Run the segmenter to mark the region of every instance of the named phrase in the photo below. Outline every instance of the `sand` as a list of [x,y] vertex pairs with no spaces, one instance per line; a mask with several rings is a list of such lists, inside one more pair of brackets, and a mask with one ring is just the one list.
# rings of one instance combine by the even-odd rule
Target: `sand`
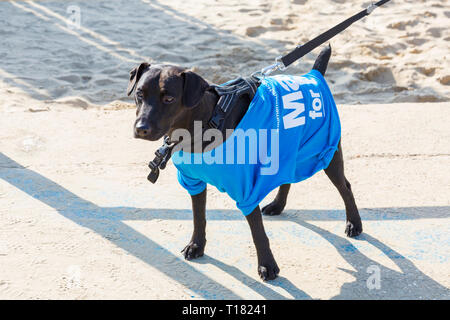
[[[264,219],[274,254],[282,271],[278,280],[263,284],[257,276],[255,251],[247,224],[229,197],[209,187],[206,256],[196,261],[184,262],[179,251],[186,245],[192,230],[190,198],[176,181],[176,171],[171,163],[155,186],[146,181],[147,164],[159,144],[132,139],[133,107],[125,93],[130,68],[143,61],[166,62],[193,68],[211,82],[219,83],[241,74],[246,75],[272,62],[272,58],[334,25],[369,3],[362,1],[233,1],[72,1],[81,11],[81,29],[68,25],[68,3],[59,1],[0,1],[0,249],[0,299],[105,299],[116,298],[187,299],[308,299],[450,299],[450,238],[450,147],[449,37],[450,5],[448,1],[394,1],[331,41],[334,50],[327,76],[338,103],[343,125],[343,145],[346,168],[364,223],[364,234],[356,240],[344,236],[344,207],[341,198],[322,172],[292,188],[285,214]],[[308,72],[318,50],[288,70],[291,75]],[[366,282],[379,273],[380,288],[373,288]]]
[[[186,263],[179,252],[189,240],[192,230],[191,199],[176,181],[176,170],[171,163],[154,186],[147,181],[147,162],[160,143],[134,140],[130,132],[135,110],[118,110],[61,108],[45,112],[2,112],[0,119],[0,244],[0,298],[58,299],[63,298],[89,299],[97,298],[208,299],[266,299],[415,298],[449,299],[450,239],[450,189],[448,168],[450,157],[449,103],[426,104],[345,105],[340,107],[343,126],[343,147],[348,178],[352,185],[364,224],[364,234],[358,239],[347,239],[344,234],[344,206],[337,192],[322,172],[292,188],[285,213],[278,217],[265,217],[265,225],[275,257],[282,270],[279,279],[269,284],[260,281],[256,271],[256,257],[248,225],[229,197],[210,187],[208,197],[206,257]],[[366,286],[371,265],[380,269],[381,288],[370,290]],[[272,193],[262,204],[274,198]]]
[[[20,108],[29,95],[40,100],[64,103],[80,107],[109,103],[115,100],[130,102],[125,95],[128,71],[138,63],[148,61],[157,63],[166,62],[193,68],[212,82],[220,83],[238,75],[247,75],[271,63],[276,56],[285,53],[338,23],[367,6],[368,1],[285,0],[276,2],[263,0],[249,2],[233,0],[224,1],[196,0],[150,1],[119,1],[71,1],[70,5],[79,6],[81,28],[74,28],[70,23],[69,4],[60,1],[14,2],[1,1],[0,35],[2,39],[0,80],[16,88],[0,87],[0,94],[14,93],[14,99],[8,102],[8,106]],[[377,10],[369,17],[357,23],[330,42],[334,49],[328,73],[338,103],[357,104],[361,103],[434,102],[450,100],[450,67],[449,54],[450,26],[450,4],[447,0],[403,1],[397,0]],[[293,74],[301,74],[309,71],[319,49],[288,70]]]

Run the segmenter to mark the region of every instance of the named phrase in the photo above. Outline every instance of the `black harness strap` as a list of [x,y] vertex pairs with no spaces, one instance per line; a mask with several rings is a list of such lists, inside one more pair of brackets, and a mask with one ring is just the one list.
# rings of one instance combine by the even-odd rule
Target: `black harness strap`
[[211,118],[208,123],[209,127],[212,128],[222,130],[223,128],[224,121],[227,115],[231,113],[233,107],[237,104],[237,100],[243,95],[247,95],[251,101],[256,93],[259,83],[259,79],[255,77],[250,77],[244,78],[240,77],[221,85],[213,85],[210,89],[215,91],[219,97],[219,101],[215,107]]
[[376,3],[369,6],[369,7],[339,24],[303,45],[299,46],[291,52],[280,58],[285,67],[287,67],[297,60],[332,38],[349,27],[350,25],[359,20],[372,13],[374,9],[381,6],[390,1],[391,0],[383,0]]

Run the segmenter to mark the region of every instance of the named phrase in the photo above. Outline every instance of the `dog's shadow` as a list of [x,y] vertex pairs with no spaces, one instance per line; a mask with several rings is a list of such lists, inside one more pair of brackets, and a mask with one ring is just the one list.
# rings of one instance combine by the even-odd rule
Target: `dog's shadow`
[[[392,261],[402,271],[400,272],[384,266],[362,254],[347,238],[338,236],[335,234],[298,218],[288,219],[316,233],[335,247],[337,251],[348,264],[356,270],[339,269],[352,275],[356,279],[352,282],[348,282],[342,285],[340,293],[331,299],[446,299],[450,298],[450,290],[423,273],[409,260],[401,254],[367,233],[362,234],[355,239],[366,242],[378,249]],[[371,267],[376,267],[379,275],[380,286],[378,288],[374,287],[369,287],[367,281],[370,275],[369,271]],[[418,208],[411,208],[412,211]],[[346,215],[343,211],[342,216]],[[442,206],[438,209],[444,209]],[[448,206],[446,210],[448,213]]]
[[[285,297],[277,292],[261,281],[257,281],[247,275],[238,268],[234,266],[226,264],[212,257],[206,255],[195,260],[196,263],[203,264],[211,264],[232,276],[246,286],[267,299],[286,299]],[[279,276],[277,279],[270,282],[270,286],[274,286],[283,288],[286,291],[295,299],[313,299],[307,294],[298,288],[290,281],[286,277]]]
[[[118,207],[114,208],[100,207],[80,197],[47,178],[32,170],[26,168],[0,152],[0,178],[32,197],[55,209],[58,213],[80,225],[92,230],[187,288],[192,295],[208,299],[239,299],[243,298],[226,286],[194,268],[191,263],[186,263],[180,254],[176,255],[149,238],[122,222],[126,220],[150,220],[155,219],[192,220],[191,210],[143,209],[128,207]],[[357,272],[347,271],[355,277],[355,281],[342,285],[340,294],[333,298],[339,299],[352,298],[360,299],[369,298],[397,299],[402,298],[416,299],[425,298],[450,298],[449,290],[423,273],[409,260],[380,241],[367,234],[360,235],[360,241],[366,241],[383,252],[387,256],[400,268],[400,272],[379,265],[383,283],[381,290],[368,290],[366,283],[368,276],[366,267],[378,264],[364,255],[345,238],[338,236],[304,220],[312,212],[306,211],[288,212],[284,215],[269,218],[268,220],[292,221],[316,233],[331,243],[339,253]],[[238,268],[224,263],[210,256],[199,258],[196,263],[213,265],[231,276],[256,293],[267,299],[286,299],[273,287],[281,287],[295,299],[311,299],[311,297],[286,278],[281,277],[267,284],[248,276]],[[208,214],[208,220],[242,220],[241,215],[227,213],[222,210],[210,210]],[[448,218],[450,207],[434,207],[425,218]],[[338,211],[317,213],[315,220],[325,219],[329,220],[342,219],[345,213]],[[399,219],[421,219],[416,213],[418,208],[401,208],[404,213],[395,217]],[[381,217],[371,213],[371,219],[378,219]],[[394,212],[399,208],[391,208]]]

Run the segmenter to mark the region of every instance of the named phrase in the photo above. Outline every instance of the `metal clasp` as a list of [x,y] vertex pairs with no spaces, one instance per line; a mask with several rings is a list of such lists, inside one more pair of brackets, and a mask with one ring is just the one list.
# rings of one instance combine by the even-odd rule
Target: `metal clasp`
[[280,56],[275,59],[275,63],[266,67],[262,69],[258,72],[255,72],[255,74],[261,74],[262,77],[268,76],[269,75],[275,71],[278,70],[282,71],[286,70],[286,66],[284,64],[281,59],[283,57],[281,56]]
[[376,6],[373,2],[366,8],[368,9],[366,9],[368,14],[370,14],[377,8],[377,4]]

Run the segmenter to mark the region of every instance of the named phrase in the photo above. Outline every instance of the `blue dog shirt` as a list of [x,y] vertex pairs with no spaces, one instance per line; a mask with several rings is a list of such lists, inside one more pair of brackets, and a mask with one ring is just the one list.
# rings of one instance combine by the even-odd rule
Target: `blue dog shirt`
[[219,190],[226,193],[234,200],[244,215],[249,215],[272,190],[283,184],[295,183],[306,179],[323,169],[327,168],[337,149],[341,134],[340,122],[335,103],[326,81],[318,71],[313,70],[304,76],[279,75],[263,79],[246,113],[226,141],[212,150],[201,153],[192,153],[182,150],[174,152],[172,159],[178,170],[178,181],[192,196],[201,193],[209,183]]

